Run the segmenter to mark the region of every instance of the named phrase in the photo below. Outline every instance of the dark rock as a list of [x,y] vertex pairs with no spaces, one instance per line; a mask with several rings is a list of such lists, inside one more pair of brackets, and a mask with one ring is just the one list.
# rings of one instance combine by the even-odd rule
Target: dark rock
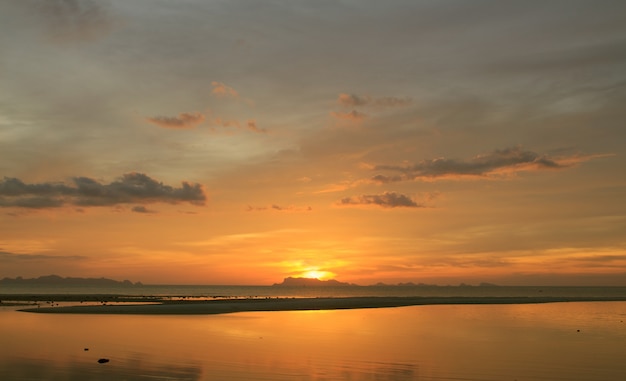
[[100,358],[98,361],[98,363],[103,364],[103,363],[107,363],[111,360],[104,358]]

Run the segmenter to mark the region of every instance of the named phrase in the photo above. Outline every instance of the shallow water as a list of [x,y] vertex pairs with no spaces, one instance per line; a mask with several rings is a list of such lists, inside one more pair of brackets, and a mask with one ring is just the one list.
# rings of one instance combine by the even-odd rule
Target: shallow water
[[[261,312],[220,315],[192,316],[55,315],[22,313],[8,308],[0,311],[0,380],[386,380],[626,380],[626,302],[578,302],[567,303],[512,305],[448,305],[336,311]],[[110,363],[98,364],[98,358],[109,358]]]

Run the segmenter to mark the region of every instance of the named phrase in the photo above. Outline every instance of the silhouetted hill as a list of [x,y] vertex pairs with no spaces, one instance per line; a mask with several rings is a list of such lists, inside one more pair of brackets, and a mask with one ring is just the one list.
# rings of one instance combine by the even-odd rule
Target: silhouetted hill
[[326,287],[349,286],[353,286],[353,284],[338,281],[333,279],[329,280],[320,280],[316,278],[300,278],[286,277],[282,283],[276,283],[272,286],[285,286],[308,287]]
[[78,278],[68,277],[64,278],[57,275],[49,275],[45,276],[41,276],[38,278],[33,278],[25,279],[21,277],[13,278],[5,278],[0,281],[0,285],[22,285],[35,286],[39,285],[46,286],[101,286],[99,287],[108,286],[138,286],[142,285],[141,282],[134,283],[128,280],[120,281],[104,278]]
[[474,286],[463,283],[454,286],[450,285],[444,286],[440,286],[435,284],[415,283],[411,282],[392,284],[388,284],[380,282],[369,286],[362,286],[352,283],[340,282],[333,279],[324,281],[316,278],[300,278],[288,277],[284,279],[282,283],[276,283],[272,286],[309,287],[317,287],[332,286],[330,287],[347,286],[374,287],[384,287],[419,288],[448,287],[498,287],[498,285],[489,283],[481,283],[477,286]]

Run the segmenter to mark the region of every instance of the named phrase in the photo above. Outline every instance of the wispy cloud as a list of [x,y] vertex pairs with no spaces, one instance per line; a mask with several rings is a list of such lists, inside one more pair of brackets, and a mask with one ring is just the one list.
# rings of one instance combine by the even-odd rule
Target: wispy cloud
[[161,116],[151,117],[146,118],[147,121],[156,125],[164,128],[177,129],[188,129],[193,128],[204,121],[205,117],[203,114],[196,112],[194,113],[181,113],[176,117]]
[[248,120],[246,123],[246,125],[247,129],[255,132],[262,133],[268,132],[266,130],[258,127],[256,121],[254,120]]
[[102,2],[91,0],[54,0],[50,1],[35,2],[29,1],[19,2],[28,5],[32,5],[38,13],[42,19],[43,23],[47,30],[47,38],[55,42],[89,41],[107,34],[112,28],[114,24],[113,20],[109,12],[103,6]]
[[150,214],[156,213],[156,211],[151,210],[141,205],[137,205],[139,206],[135,206],[130,210],[137,213]]
[[389,107],[403,107],[411,104],[412,102],[411,98],[405,97],[406,98],[390,97],[381,97],[377,98],[364,95],[342,93],[338,95],[337,103],[343,107],[351,108],[362,107],[369,107],[369,106],[386,108]]
[[449,159],[445,158],[427,159],[411,165],[378,165],[373,168],[378,171],[384,171],[399,172],[399,175],[386,175],[380,174],[372,177],[373,182],[384,183],[389,183],[401,181],[421,179],[427,180],[431,179],[450,178],[483,177],[510,174],[523,171],[554,170],[567,168],[583,161],[589,160],[592,156],[574,156],[555,158],[514,147],[476,156],[468,160]]
[[253,132],[258,133],[266,133],[267,131],[266,129],[258,127],[257,122],[252,119],[248,120],[245,122],[241,122],[237,120],[233,119],[232,120],[224,119],[218,117],[211,120],[210,123],[212,126],[216,126],[224,128],[229,128],[246,129]]
[[32,254],[25,254],[8,252],[4,251],[0,251],[0,262],[32,261],[51,261],[78,260],[83,260],[88,258],[86,256],[74,255],[68,256],[58,255]]
[[365,195],[344,198],[337,203],[342,206],[351,206],[368,205],[377,206],[385,208],[395,208],[399,207],[410,208],[415,208],[424,207],[424,204],[418,202],[406,195],[393,192],[385,192],[381,194]]
[[585,255],[569,257],[565,258],[569,261],[578,262],[584,263],[586,267],[615,267],[624,268],[626,265],[626,254],[609,254],[599,255]]
[[356,110],[353,110],[349,112],[331,112],[331,116],[332,116],[337,119],[343,120],[354,121],[361,121],[367,118],[366,114]]
[[223,97],[238,98],[239,96],[238,92],[234,89],[233,88],[228,86],[221,82],[213,81],[211,84],[213,88],[212,90],[212,94],[218,97]]
[[86,206],[109,206],[132,203],[141,203],[141,204],[162,202],[171,203],[188,202],[195,205],[203,205],[206,200],[206,196],[201,185],[182,182],[181,187],[177,188],[159,182],[142,173],[127,173],[117,180],[108,184],[104,184],[87,177],[74,177],[71,184],[51,182],[28,184],[16,178],[4,178],[0,183],[0,207],[15,207],[35,209],[40,209],[60,207],[65,205]]
[[294,206],[292,205],[286,206],[282,206],[275,204],[267,206],[248,206],[246,211],[265,211],[288,212],[307,212],[312,211],[312,207],[309,206],[305,207]]
[[[349,111],[334,111],[329,114],[334,118],[340,120],[344,120],[354,122],[358,122],[368,118],[371,111],[374,114],[382,109],[406,106],[412,103],[411,98],[383,97],[377,98],[365,95],[361,95],[342,93],[337,97],[337,104],[344,109],[352,109]],[[363,109],[367,109],[368,113],[361,111]]]

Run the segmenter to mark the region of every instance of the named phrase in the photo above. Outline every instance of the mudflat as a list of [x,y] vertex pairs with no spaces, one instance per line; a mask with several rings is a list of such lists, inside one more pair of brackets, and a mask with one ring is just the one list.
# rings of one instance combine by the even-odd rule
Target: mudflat
[[[55,307],[43,306],[22,309],[19,311],[39,313],[96,314],[146,314],[177,315],[200,314],[217,314],[258,311],[335,310],[339,309],[384,308],[420,305],[452,304],[518,304],[539,303],[599,301],[626,301],[626,297],[367,297],[293,298],[259,298],[215,300],[166,300],[154,297],[129,300],[125,299],[123,303],[94,305],[76,305]],[[73,294],[69,300],[62,297],[55,298],[60,301],[77,301],[87,299]],[[121,300],[108,297],[107,300]],[[139,300],[143,304],[136,304]]]

